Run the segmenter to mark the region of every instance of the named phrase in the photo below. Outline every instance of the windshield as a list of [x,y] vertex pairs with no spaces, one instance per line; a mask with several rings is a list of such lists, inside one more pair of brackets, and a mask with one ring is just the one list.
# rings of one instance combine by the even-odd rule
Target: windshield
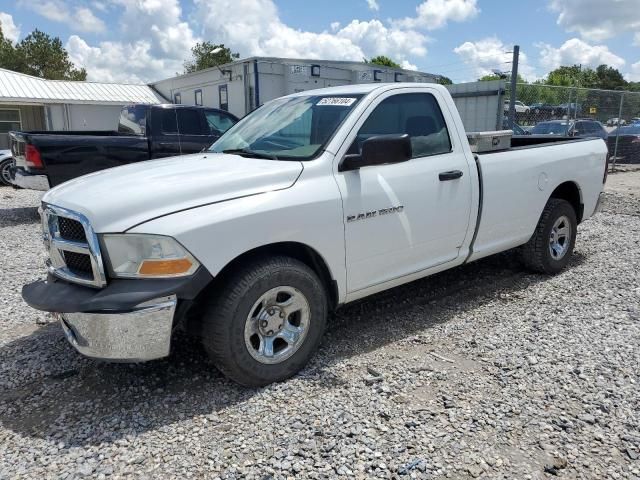
[[553,122],[543,122],[536,125],[531,131],[532,134],[548,134],[565,135],[569,128],[567,123]]
[[218,153],[233,153],[251,157],[279,159],[287,159],[304,160],[313,158],[324,146],[342,122],[359,101],[362,95],[343,95],[335,96],[326,95],[322,96],[300,96],[278,99],[264,105],[240,121],[211,146],[209,150]]

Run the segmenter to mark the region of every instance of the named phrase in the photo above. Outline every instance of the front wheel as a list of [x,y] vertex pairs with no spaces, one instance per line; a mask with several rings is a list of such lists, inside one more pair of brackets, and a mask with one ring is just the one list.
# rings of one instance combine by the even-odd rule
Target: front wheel
[[205,310],[203,329],[203,340],[205,348],[216,366],[228,377],[245,386],[262,386],[289,378],[304,366],[319,345],[325,327],[328,307],[325,289],[315,272],[302,262],[288,257],[280,256],[254,261],[246,264],[225,280],[225,284]]
[[539,273],[554,274],[565,268],[569,261],[574,248],[577,231],[577,220],[575,211],[570,203],[562,199],[550,198],[543,211],[535,231],[529,242],[522,247],[522,257],[525,264],[528,268]]

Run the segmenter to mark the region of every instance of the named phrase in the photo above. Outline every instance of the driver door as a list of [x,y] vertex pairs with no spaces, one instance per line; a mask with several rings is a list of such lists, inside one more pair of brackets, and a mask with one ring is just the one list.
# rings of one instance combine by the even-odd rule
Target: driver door
[[356,292],[456,260],[466,237],[469,225],[472,200],[471,176],[469,161],[454,129],[448,127],[454,123],[448,111],[441,111],[438,90],[421,88],[391,90],[375,99],[349,134],[340,159],[346,153],[359,153],[363,141],[370,137],[387,134],[408,134],[411,138],[413,158],[407,162],[363,167],[359,169],[334,173],[342,196],[345,220],[345,241],[348,294]]

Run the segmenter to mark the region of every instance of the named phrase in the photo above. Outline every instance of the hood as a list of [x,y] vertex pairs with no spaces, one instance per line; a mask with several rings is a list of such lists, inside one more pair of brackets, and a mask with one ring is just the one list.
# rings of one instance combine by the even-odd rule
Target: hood
[[43,202],[82,213],[89,219],[95,231],[99,233],[122,232],[140,223],[181,210],[246,196],[289,188],[295,183],[303,168],[300,161],[281,161],[247,158],[236,155],[210,153],[197,154],[142,162],[92,173],[64,183],[48,191],[43,198]]

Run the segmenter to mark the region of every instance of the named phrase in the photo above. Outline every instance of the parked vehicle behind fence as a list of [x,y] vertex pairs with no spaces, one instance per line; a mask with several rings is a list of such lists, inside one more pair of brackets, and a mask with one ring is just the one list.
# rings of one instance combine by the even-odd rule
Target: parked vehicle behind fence
[[530,132],[533,135],[561,135],[573,137],[595,137],[600,138],[606,141],[608,134],[600,122],[588,119],[581,119],[577,120],[556,120],[541,122],[534,126]]
[[607,120],[606,124],[608,125],[606,126],[619,126],[617,125],[623,126],[627,123],[625,119],[615,117]]
[[608,135],[607,143],[610,154],[615,157],[616,163],[629,163],[636,164],[640,163],[640,123],[627,126],[623,126],[615,129]]
[[[522,102],[520,101],[516,101],[515,104],[515,112],[518,114],[528,114],[530,111],[530,107],[526,105]],[[510,101],[508,100],[504,102],[504,111],[509,111],[510,105]]]
[[45,190],[77,177],[109,168],[147,160],[199,152],[208,147],[228,129],[237,122],[237,118],[226,111],[201,107],[171,104],[167,105],[132,105],[123,107],[116,131],[60,131],[10,132],[10,144],[16,164],[12,173],[12,181],[16,186],[38,190]]
[[397,83],[352,85],[298,93],[269,102],[244,118],[204,153],[154,162],[151,182],[149,165],[134,164],[76,179],[46,193],[42,205],[44,239],[48,255],[48,278],[25,286],[21,295],[30,306],[57,314],[69,342],[86,356],[121,361],[141,361],[168,356],[174,331],[182,327],[201,337],[207,353],[224,374],[244,385],[257,386],[285,379],[302,369],[320,343],[329,312],[345,303],[518,246],[526,267],[549,275],[563,270],[571,259],[578,225],[596,212],[606,176],[606,146],[600,139],[518,136],[509,147],[510,132],[486,132],[467,135],[450,93],[442,85]]

